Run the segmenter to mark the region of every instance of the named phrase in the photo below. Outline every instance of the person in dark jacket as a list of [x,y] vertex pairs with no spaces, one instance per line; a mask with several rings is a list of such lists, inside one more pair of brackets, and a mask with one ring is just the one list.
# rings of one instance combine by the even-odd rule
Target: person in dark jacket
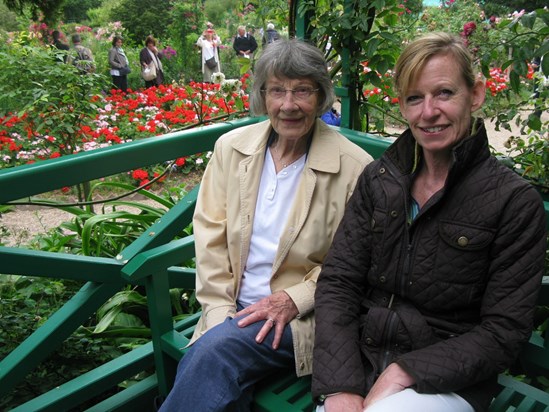
[[52,33],[52,46],[61,51],[63,53],[59,53],[59,59],[66,63],[68,56],[68,52],[70,49],[69,45],[61,41],[61,32],[55,29]]
[[513,363],[532,330],[534,310],[543,272],[546,241],[544,213],[541,197],[533,187],[491,155],[483,122],[471,116],[484,102],[485,86],[473,73],[471,57],[460,38],[443,33],[431,33],[407,45],[395,66],[395,79],[401,112],[410,126],[387,150],[381,158],[366,167],[350,200],[318,279],[315,295],[315,343],[313,361],[312,395],[319,405],[318,410],[351,412],[486,411],[497,390],[496,377]]
[[143,69],[149,66],[154,66],[156,73],[156,78],[149,80],[145,80],[145,87],[148,88],[155,86],[160,86],[164,81],[164,77],[163,68],[161,60],[162,55],[158,50],[156,44],[156,39],[152,36],[148,36],[145,40],[145,46],[140,52],[140,64]]
[[274,24],[270,23],[267,25],[267,29],[265,32],[262,37],[262,47],[264,47],[269,44],[273,43],[275,41],[280,39],[280,36],[278,32],[275,28]]
[[233,48],[235,51],[237,56],[241,57],[252,58],[254,53],[258,46],[256,40],[252,34],[247,32],[245,26],[239,26],[237,30],[237,34],[233,42]]

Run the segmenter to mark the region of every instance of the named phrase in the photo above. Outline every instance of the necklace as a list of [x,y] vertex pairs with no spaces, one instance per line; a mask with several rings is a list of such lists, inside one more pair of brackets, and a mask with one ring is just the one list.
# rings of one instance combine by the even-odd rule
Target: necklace
[[272,148],[278,158],[277,162],[282,164],[283,169],[287,167],[293,163],[303,155],[298,153],[297,157],[294,153],[285,164],[285,162],[283,162],[283,156],[280,155],[277,149],[276,145],[271,147]]

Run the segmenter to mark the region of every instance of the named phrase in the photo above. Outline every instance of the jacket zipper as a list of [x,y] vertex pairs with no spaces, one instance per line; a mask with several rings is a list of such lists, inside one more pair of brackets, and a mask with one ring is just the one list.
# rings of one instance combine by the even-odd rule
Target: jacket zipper
[[389,363],[391,353],[392,353],[391,349],[393,337],[396,331],[397,317],[395,312],[391,310],[389,325],[387,329],[386,336],[383,349],[384,349],[383,353],[384,353],[383,359],[379,373],[382,373],[387,367]]
[[392,177],[399,185],[404,195],[404,207],[405,219],[407,226],[405,230],[406,240],[405,244],[406,244],[404,252],[404,261],[397,275],[401,279],[397,284],[397,291],[401,297],[406,297],[406,283],[410,269],[411,261],[410,257],[412,249],[412,243],[410,239],[410,232],[409,228],[413,222],[408,225],[410,215],[409,210],[408,197],[406,188],[395,175],[390,164],[386,164],[386,168]]

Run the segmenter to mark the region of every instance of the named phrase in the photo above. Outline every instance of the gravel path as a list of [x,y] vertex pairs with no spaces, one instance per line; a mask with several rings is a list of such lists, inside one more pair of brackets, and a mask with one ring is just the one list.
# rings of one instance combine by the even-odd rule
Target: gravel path
[[[0,242],[7,246],[22,246],[29,243],[36,234],[44,233],[53,228],[57,227],[63,222],[72,219],[73,215],[57,209],[30,206],[17,207],[15,211],[0,215]],[[490,144],[497,150],[503,153],[507,152],[506,151],[504,144],[511,134],[511,132],[503,130],[496,132],[493,124],[488,123],[487,125]],[[154,201],[150,203],[158,206]],[[147,204],[149,201],[142,200]],[[99,207],[95,210],[100,210]]]

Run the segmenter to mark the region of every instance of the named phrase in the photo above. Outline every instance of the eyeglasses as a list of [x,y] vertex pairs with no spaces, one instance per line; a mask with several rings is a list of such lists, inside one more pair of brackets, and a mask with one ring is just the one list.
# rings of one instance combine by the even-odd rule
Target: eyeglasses
[[303,86],[301,87],[297,87],[294,89],[287,89],[280,87],[272,87],[267,89],[263,89],[262,92],[267,94],[270,98],[279,100],[285,98],[287,92],[291,92],[293,96],[296,100],[305,100],[311,97],[313,93],[314,93],[320,90],[319,88],[314,89],[310,87]]

